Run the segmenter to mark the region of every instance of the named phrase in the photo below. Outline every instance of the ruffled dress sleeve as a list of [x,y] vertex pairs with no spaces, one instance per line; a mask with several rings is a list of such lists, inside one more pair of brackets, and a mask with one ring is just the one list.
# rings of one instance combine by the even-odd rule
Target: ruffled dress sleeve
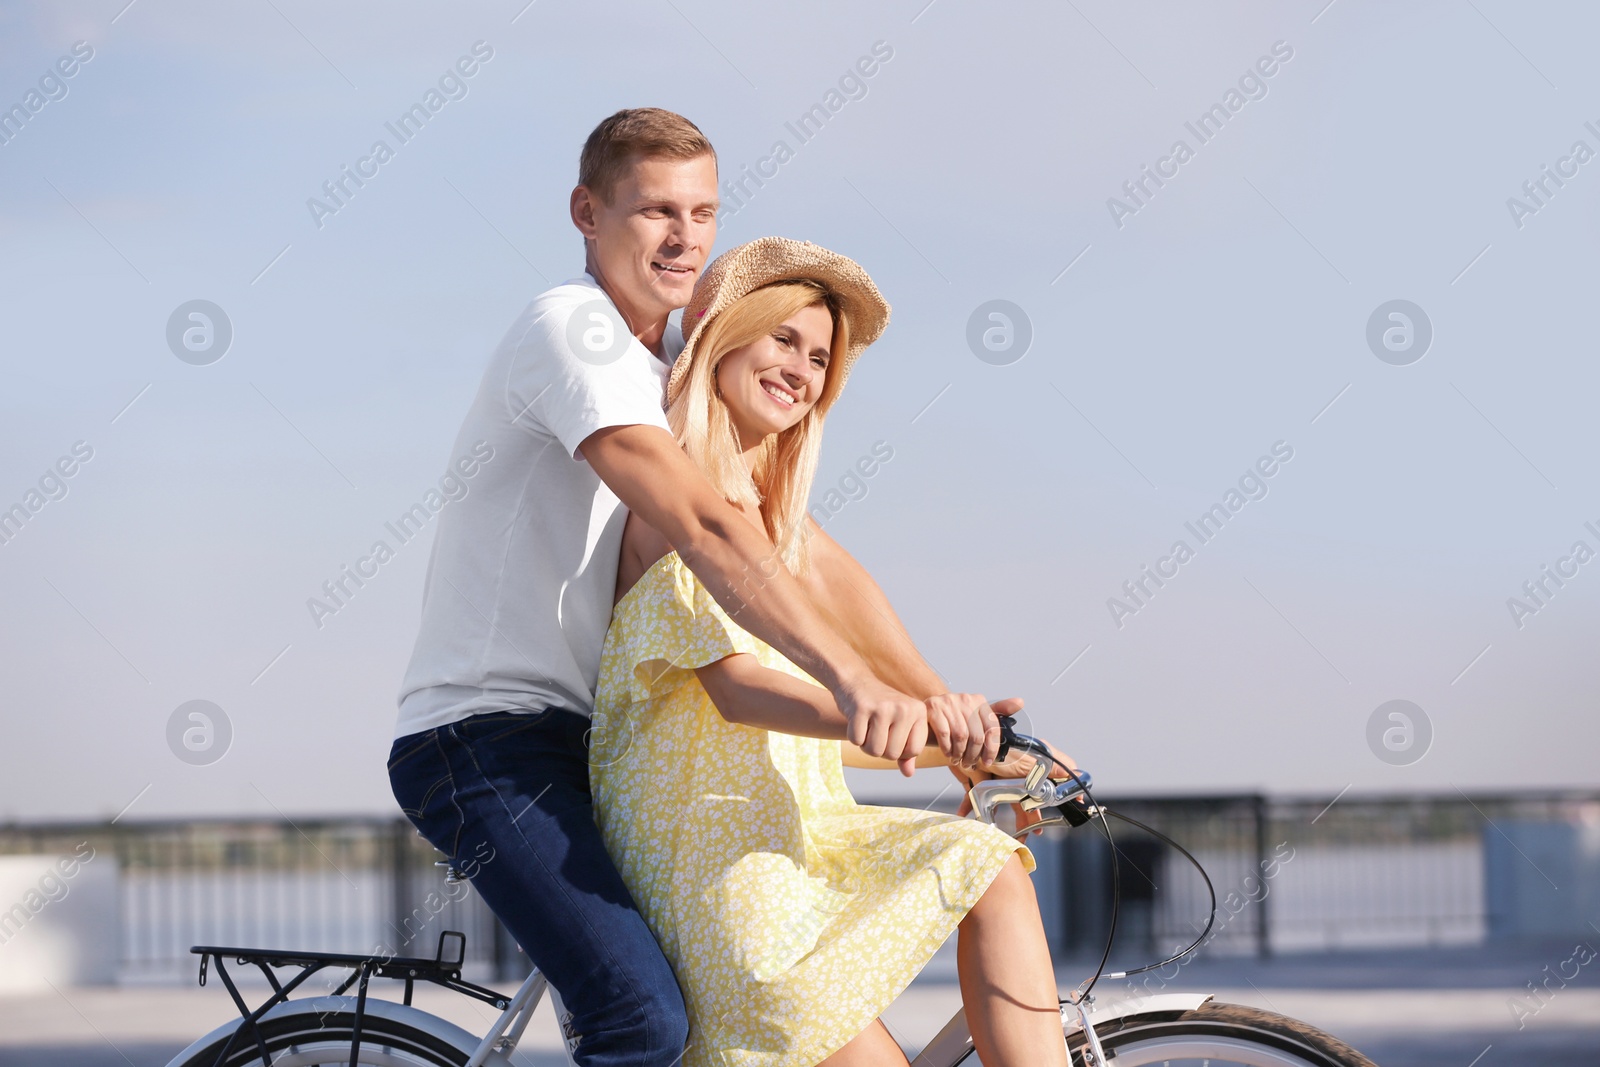
[[637,702],[667,693],[686,682],[694,669],[741,652],[760,656],[768,648],[730,618],[675,552],[667,554],[617,604],[605,656],[611,698],[615,699],[626,692],[628,701]]

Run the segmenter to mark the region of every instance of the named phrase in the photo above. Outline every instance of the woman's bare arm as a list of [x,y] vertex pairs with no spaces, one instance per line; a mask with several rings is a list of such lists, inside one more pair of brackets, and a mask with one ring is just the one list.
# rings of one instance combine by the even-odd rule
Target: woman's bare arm
[[[785,673],[761,666],[752,655],[740,653],[696,669],[697,675],[724,720],[776,732],[843,741],[843,761],[846,766],[872,769],[897,770],[900,765],[895,761],[869,756],[861,748],[845,739],[846,723],[827,691]],[[936,745],[929,745],[917,756],[916,766],[920,768],[944,766],[949,762]]]
[[[897,763],[880,758],[867,755],[861,748],[846,741],[842,750],[843,764],[848,767],[860,769],[893,770],[899,768]],[[930,745],[916,758],[916,765],[919,769],[933,767],[950,766],[949,760],[936,745]]]
[[[727,721],[782,733],[833,740],[846,740],[848,728],[847,721],[826,689],[764,666],[750,653],[738,653],[694,670],[723,719]],[[885,761],[890,766],[897,766],[893,761]]]

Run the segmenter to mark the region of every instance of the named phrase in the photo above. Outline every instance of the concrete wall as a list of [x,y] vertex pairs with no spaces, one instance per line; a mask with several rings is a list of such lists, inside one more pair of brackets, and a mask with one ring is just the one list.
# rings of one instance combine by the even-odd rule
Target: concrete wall
[[85,843],[74,852],[61,855],[0,856],[0,993],[48,991],[49,986],[107,984],[115,981],[121,948],[117,861],[113,855],[101,854]]

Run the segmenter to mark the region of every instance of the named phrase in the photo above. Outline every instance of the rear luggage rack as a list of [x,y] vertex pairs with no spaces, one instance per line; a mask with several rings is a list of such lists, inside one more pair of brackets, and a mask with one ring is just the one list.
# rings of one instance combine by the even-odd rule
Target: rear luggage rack
[[[284,1001],[310,977],[325,968],[349,968],[351,973],[327,996],[340,997],[358,983],[352,1056],[359,1050],[369,982],[374,977],[404,981],[404,1004],[411,1005],[415,983],[424,980],[472,997],[503,1011],[509,1005],[509,998],[489,988],[462,980],[461,968],[465,958],[466,936],[461,931],[441,931],[434,959],[368,954],[287,951],[207,945],[191,946],[191,952],[200,955],[198,984],[206,986],[210,960],[215,959],[216,970],[244,1020],[234,1034],[235,1039],[247,1031],[261,1052],[264,1065],[271,1062],[257,1024],[268,1011]],[[224,958],[232,958],[240,965],[253,965],[259,968],[273,989],[273,994],[255,1010],[249,1008],[225,967]],[[281,982],[273,969],[281,967],[298,967],[302,970],[286,982]],[[216,1062],[223,1063],[235,1044],[231,1037]],[[446,956],[446,941],[452,942],[453,956]]]

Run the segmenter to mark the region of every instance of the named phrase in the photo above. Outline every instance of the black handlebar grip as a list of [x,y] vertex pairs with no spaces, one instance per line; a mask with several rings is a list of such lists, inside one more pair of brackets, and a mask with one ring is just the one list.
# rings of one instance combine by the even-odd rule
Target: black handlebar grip
[[1001,739],[996,758],[996,763],[1004,763],[1007,758],[1012,747],[1016,744],[1015,725],[1016,721],[1014,716],[1006,715],[997,716],[1001,731]]

